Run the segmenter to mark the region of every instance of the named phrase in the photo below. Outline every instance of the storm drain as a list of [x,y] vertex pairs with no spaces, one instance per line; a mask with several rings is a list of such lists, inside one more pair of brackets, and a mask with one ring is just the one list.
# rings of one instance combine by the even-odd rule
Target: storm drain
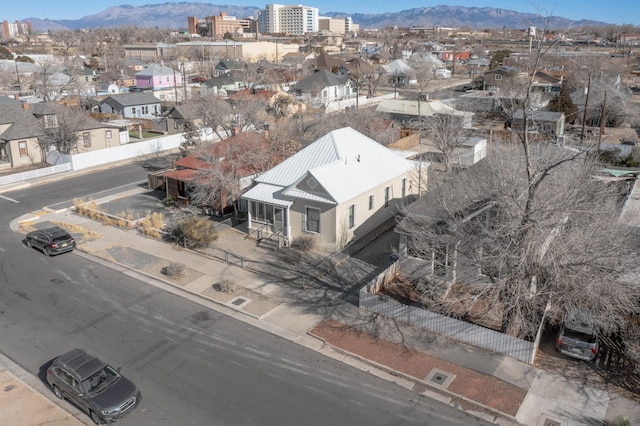
[[252,300],[245,298],[241,297],[237,297],[233,299],[228,303],[230,304],[237,308],[240,308],[244,306],[250,302]]
[[542,421],[541,426],[561,426],[561,422],[545,417],[543,417]]
[[427,376],[427,381],[440,387],[446,389],[451,383],[455,377],[455,374],[437,368],[433,368]]

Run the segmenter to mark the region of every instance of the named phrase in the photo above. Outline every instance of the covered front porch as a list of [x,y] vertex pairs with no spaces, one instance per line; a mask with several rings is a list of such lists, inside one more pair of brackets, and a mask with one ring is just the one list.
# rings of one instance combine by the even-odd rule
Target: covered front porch
[[289,246],[291,242],[290,208],[293,203],[290,201],[278,198],[278,194],[281,188],[276,186],[265,184],[260,184],[246,192],[241,198],[246,202],[247,208],[247,228],[249,235],[253,236],[258,240],[269,239],[277,242],[279,247],[284,246]]

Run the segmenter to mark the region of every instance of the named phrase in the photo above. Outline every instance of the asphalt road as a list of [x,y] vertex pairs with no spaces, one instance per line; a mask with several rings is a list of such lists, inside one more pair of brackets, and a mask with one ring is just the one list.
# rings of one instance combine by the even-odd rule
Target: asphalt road
[[147,171],[135,164],[84,175],[4,194],[0,199],[0,350],[27,370],[43,378],[48,364],[55,356],[73,347],[82,347],[118,367],[143,389],[143,403],[120,422],[124,425],[301,425],[409,425],[413,424],[446,425],[488,424],[458,410],[240,322],[72,253],[49,258],[23,245],[21,235],[9,231],[8,223],[22,213],[144,179]]

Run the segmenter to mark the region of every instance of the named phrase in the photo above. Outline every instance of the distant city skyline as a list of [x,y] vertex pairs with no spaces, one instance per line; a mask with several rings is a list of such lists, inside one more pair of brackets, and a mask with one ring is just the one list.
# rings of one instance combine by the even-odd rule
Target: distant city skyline
[[[515,2],[508,0],[458,0],[451,2],[436,1],[428,4],[419,0],[404,0],[396,2],[372,2],[364,0],[354,0],[347,2],[336,0],[325,0],[286,2],[261,2],[254,0],[223,0],[219,1],[191,1],[196,3],[264,8],[266,4],[300,4],[318,8],[321,15],[331,12],[342,12],[349,15],[356,13],[382,14],[388,12],[394,13],[410,9],[441,5],[471,7],[487,7],[511,10],[522,13],[530,13],[560,17],[576,20],[586,19],[620,25],[627,24],[640,25],[640,2],[630,1],[604,3],[599,0],[559,0],[548,2]],[[89,15],[95,15],[110,7],[125,5],[136,6],[167,3],[167,0],[111,0],[96,2],[72,0],[59,0],[55,2],[48,0],[30,0],[21,2],[11,1],[6,2],[2,6],[0,19],[12,22],[32,18],[56,20],[76,20]]]

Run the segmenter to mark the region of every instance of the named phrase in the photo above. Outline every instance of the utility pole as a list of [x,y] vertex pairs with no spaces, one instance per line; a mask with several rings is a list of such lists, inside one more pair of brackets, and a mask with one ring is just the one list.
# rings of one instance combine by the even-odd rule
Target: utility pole
[[581,141],[583,141],[585,137],[585,126],[587,111],[590,88],[592,71],[589,72],[587,90],[585,100],[582,122],[581,136],[580,137]]

